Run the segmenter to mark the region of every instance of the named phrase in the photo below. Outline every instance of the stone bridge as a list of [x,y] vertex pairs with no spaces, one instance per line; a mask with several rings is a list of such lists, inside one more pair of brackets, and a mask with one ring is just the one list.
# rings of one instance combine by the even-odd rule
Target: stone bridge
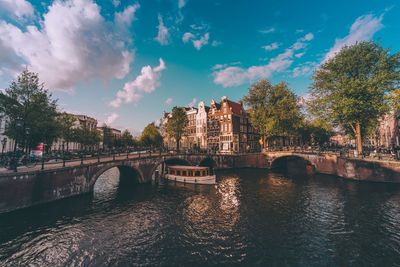
[[342,157],[333,153],[323,153],[319,154],[303,152],[289,151],[281,151],[277,152],[265,152],[264,154],[267,167],[272,169],[285,167],[297,171],[308,170],[314,173],[330,174],[344,178],[354,180],[364,181],[385,182],[400,183],[400,161],[389,161],[366,159]]
[[178,154],[173,155],[169,154],[129,155],[103,159],[99,160],[95,158],[86,160],[81,163],[80,161],[70,162],[64,167],[62,164],[46,166],[44,170],[40,170],[39,166],[35,169],[28,169],[20,171],[16,173],[10,172],[0,173],[0,213],[47,202],[92,192],[95,184],[99,176],[111,168],[118,168],[120,173],[120,181],[123,179],[132,179],[137,183],[147,183],[151,181],[155,174],[156,170],[161,171],[165,169],[165,165],[171,164],[208,166],[215,169],[222,169],[248,167],[265,167],[264,155],[258,154],[234,155]]
[[139,183],[146,183],[151,182],[157,171],[162,172],[168,164],[209,166],[215,169],[241,168],[245,167],[262,168],[280,168],[293,169],[297,175],[307,170],[307,173],[321,173],[334,175],[349,179],[366,181],[387,182],[393,182],[400,183],[400,162],[356,159],[340,157],[334,154],[315,154],[303,152],[285,151],[281,152],[267,152],[254,154],[232,155],[179,154],[154,154],[117,156],[105,158],[92,158],[81,161],[68,162],[64,167],[62,163],[46,166],[42,171],[39,166],[35,169],[27,169],[16,172],[0,172],[0,213],[78,195],[92,192],[99,176],[111,168],[118,168],[120,173],[120,182],[129,181]]

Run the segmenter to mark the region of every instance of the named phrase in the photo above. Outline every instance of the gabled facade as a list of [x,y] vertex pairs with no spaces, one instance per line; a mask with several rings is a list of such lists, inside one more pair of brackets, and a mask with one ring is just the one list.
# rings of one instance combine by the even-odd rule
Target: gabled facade
[[202,100],[198,105],[198,111],[196,115],[196,142],[197,146],[201,149],[207,149],[207,130],[208,112],[210,108],[206,106],[204,102]]
[[219,151],[220,133],[221,130],[219,118],[220,114],[220,104],[218,103],[213,99],[211,102],[210,108],[207,115],[207,146],[209,151],[211,151],[215,152]]

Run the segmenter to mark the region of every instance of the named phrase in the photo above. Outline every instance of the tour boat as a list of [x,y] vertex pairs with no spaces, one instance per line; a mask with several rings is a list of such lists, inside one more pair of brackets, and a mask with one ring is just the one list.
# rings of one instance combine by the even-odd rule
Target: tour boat
[[198,184],[216,184],[216,175],[211,175],[208,167],[194,166],[184,166],[176,165],[174,166],[167,166],[167,172],[165,176],[168,180],[185,183]]

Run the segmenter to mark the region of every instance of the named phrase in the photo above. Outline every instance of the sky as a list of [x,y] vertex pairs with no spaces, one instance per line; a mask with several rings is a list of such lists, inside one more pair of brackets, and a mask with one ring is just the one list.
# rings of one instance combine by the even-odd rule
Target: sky
[[306,96],[312,79],[312,73],[322,63],[333,56],[344,46],[365,40],[373,40],[394,53],[400,51],[400,1],[389,0],[282,1],[216,0],[0,0],[0,90],[4,90],[21,71],[26,68],[39,74],[40,79],[57,100],[61,110],[95,117],[99,122],[138,133],[150,122],[160,119],[164,111],[171,110],[173,106],[195,106],[202,100],[209,104],[212,99],[220,100],[223,95],[235,101],[243,98],[251,84],[260,79],[267,78],[274,84],[285,80],[298,96]]

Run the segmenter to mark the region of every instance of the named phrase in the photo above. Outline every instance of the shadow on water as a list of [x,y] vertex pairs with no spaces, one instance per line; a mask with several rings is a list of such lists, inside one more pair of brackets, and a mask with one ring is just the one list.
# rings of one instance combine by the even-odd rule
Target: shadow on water
[[78,221],[82,218],[113,209],[118,210],[118,207],[134,200],[136,202],[145,200],[151,198],[154,188],[151,184],[138,184],[135,177],[121,177],[117,168],[113,168],[101,175],[96,182],[93,192],[60,200],[10,212],[4,214],[0,214],[0,243],[6,242],[26,232],[44,227],[57,227],[57,225],[65,221]]

